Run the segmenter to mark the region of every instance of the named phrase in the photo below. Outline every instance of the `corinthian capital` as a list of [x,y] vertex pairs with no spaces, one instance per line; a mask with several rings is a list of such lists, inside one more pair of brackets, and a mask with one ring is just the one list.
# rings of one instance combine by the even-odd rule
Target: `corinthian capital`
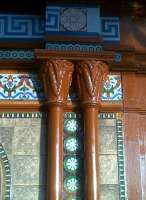
[[90,60],[88,61],[82,61],[78,63],[77,68],[77,82],[79,94],[84,104],[90,104],[95,105],[99,103],[100,102],[101,94],[103,83],[107,76],[108,72],[108,68],[107,64],[101,61],[94,60]]
[[70,85],[71,84],[73,69],[73,64],[70,62],[66,60],[46,60],[44,64],[41,71],[43,79],[46,97],[48,102],[51,103],[57,103],[62,104],[66,102]]

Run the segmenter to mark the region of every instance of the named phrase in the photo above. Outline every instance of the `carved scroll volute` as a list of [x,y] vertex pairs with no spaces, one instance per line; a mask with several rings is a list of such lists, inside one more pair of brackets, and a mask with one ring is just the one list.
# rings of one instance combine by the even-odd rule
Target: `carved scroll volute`
[[91,60],[89,61],[82,61],[78,63],[77,68],[77,84],[79,95],[83,102],[83,104],[93,104],[97,105],[100,102],[102,89],[103,83],[105,80],[108,74],[108,68],[107,64],[101,61],[95,61],[97,60],[91,61]]
[[43,66],[42,74],[44,85],[45,92],[48,103],[55,103],[62,104],[66,103],[68,94],[69,88],[71,84],[72,78],[73,68],[73,64],[70,62],[66,60],[47,60]]

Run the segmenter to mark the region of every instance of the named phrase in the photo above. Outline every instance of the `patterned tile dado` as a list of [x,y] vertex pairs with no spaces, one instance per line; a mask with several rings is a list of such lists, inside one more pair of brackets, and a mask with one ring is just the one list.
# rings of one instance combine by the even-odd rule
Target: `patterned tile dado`
[[[100,142],[101,140],[100,149],[100,165],[101,187],[101,200],[106,200],[110,199],[115,200],[127,200],[126,186],[125,183],[125,176],[124,155],[124,136],[122,128],[123,126],[122,118],[122,114],[120,113],[102,113],[99,115],[100,121]],[[110,141],[111,142],[111,146],[115,144],[114,152],[110,147]],[[110,134],[110,138],[109,136],[108,134]]]
[[[115,121],[115,126],[101,126],[100,129],[100,154],[113,154],[117,155],[117,143],[116,128],[116,123]],[[107,121],[109,120],[105,120],[103,121]]]
[[100,172],[101,184],[117,184],[118,186],[118,170],[117,155],[100,155]]
[[[6,152],[8,151],[10,155],[11,174],[10,179],[12,180],[11,187],[12,199],[17,200],[24,199],[29,200],[27,199],[40,200],[45,200],[44,194],[46,179],[46,144],[45,137],[46,123],[42,113],[0,113],[0,137],[2,137],[2,143],[4,144]],[[13,134],[4,134],[8,128]],[[9,198],[7,199],[1,199],[4,200],[10,200]],[[11,147],[11,151],[9,150],[9,146]],[[6,126],[10,124],[10,126]]]
[[39,158],[36,156],[14,156],[13,173],[12,171],[13,180],[13,184],[16,185],[39,185]]
[[[14,134],[13,145],[13,149],[14,155],[34,155],[34,156],[39,154],[40,150],[39,145],[40,147],[40,134],[39,134],[41,130],[40,131],[40,127],[32,126],[24,127],[20,125],[21,123],[18,125],[20,126],[15,127]],[[21,135],[20,133],[21,131]]]
[[39,82],[36,74],[0,74],[0,100],[35,100],[42,99],[44,98],[42,86]]
[[118,200],[119,198],[119,189],[118,185],[115,185],[111,184],[113,185],[102,184],[100,189],[101,191],[100,195],[101,194],[100,200]]
[[44,200],[45,198],[44,194],[45,194],[46,191],[45,190],[43,187],[33,186],[25,186],[19,185],[21,186],[14,186],[13,190],[12,199],[15,200],[21,199],[22,200]]

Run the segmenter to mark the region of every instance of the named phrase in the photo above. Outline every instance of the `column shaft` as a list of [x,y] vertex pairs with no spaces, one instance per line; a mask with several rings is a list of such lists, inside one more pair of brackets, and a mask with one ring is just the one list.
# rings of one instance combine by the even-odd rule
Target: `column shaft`
[[47,195],[48,195],[47,199],[50,200],[61,200],[62,198],[62,181],[63,183],[62,176],[63,166],[62,162],[63,156],[62,134],[63,126],[63,107],[61,106],[54,105],[52,106],[53,105],[49,106],[48,134],[48,152],[49,156],[48,163],[48,174],[49,172],[48,181],[48,191]]
[[86,195],[85,193],[86,200],[98,200],[99,198],[99,162],[98,145],[99,141],[98,136],[98,110],[94,107],[84,107],[84,141],[85,161],[85,181],[86,179],[85,185],[85,189]]

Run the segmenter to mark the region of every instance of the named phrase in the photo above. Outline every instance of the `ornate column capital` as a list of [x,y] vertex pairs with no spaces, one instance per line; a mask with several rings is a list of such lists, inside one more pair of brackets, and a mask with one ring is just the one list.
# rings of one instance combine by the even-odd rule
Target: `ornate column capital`
[[90,60],[86,61],[80,61],[77,65],[77,81],[78,89],[80,97],[82,100],[83,104],[90,105],[96,105],[100,103],[102,89],[103,83],[106,78],[108,74],[108,65],[102,61],[94,60]]
[[66,60],[45,60],[41,70],[41,74],[43,79],[45,92],[46,98],[48,103],[52,103],[60,105],[66,103],[69,89],[71,83],[73,70],[73,64],[70,62]]

